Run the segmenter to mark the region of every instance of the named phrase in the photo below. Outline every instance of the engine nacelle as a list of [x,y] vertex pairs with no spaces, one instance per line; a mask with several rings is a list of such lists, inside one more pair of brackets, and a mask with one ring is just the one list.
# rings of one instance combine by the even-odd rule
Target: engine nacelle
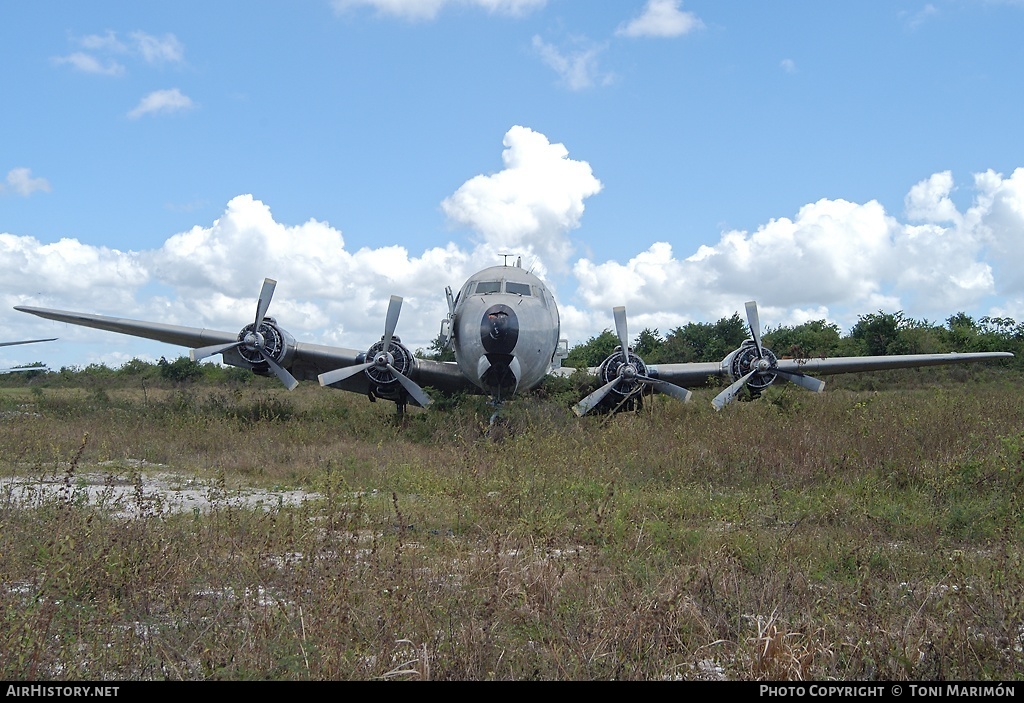
[[599,385],[603,385],[619,377],[621,367],[627,363],[631,364],[635,370],[635,374],[625,377],[612,389],[612,393],[617,394],[620,398],[633,394],[643,384],[633,376],[637,375],[648,376],[648,371],[644,361],[636,354],[631,351],[628,352],[628,358],[623,356],[621,347],[617,346],[614,352],[601,362],[598,368]]
[[[401,373],[408,376],[415,366],[415,357],[401,342],[399,337],[394,336],[391,341],[390,348],[386,350],[383,339],[371,345],[366,354],[366,360],[374,359],[383,353],[390,353],[391,357],[389,363]],[[371,382],[384,386],[392,386],[399,383],[397,377],[389,370],[375,365],[367,368],[364,372]]]
[[383,338],[369,347],[366,353],[356,358],[356,364],[371,363],[363,372],[369,382],[370,398],[381,398],[404,404],[410,397],[400,380],[388,367],[389,365],[406,377],[413,376],[416,366],[416,358],[397,336],[392,336],[390,345],[387,347]]
[[598,367],[597,378],[599,386],[603,386],[618,378],[618,383],[612,386],[608,393],[595,408],[598,412],[607,412],[625,410],[636,410],[642,407],[643,383],[638,377],[648,377],[648,369],[643,359],[630,350],[627,355],[623,355],[621,346],[617,346],[611,355],[605,358]]
[[777,357],[771,350],[763,346],[761,348],[762,355],[759,357],[757,345],[751,340],[746,340],[739,348],[728,355],[722,362],[722,368],[728,375],[734,381],[744,376],[759,367],[765,368],[751,376],[746,385],[752,393],[756,395],[774,383],[778,376],[773,370],[777,363]]
[[[258,344],[262,345],[263,351],[273,358],[281,367],[288,368],[294,356],[295,340],[289,333],[279,326],[274,318],[264,316],[256,336],[255,322],[248,324],[239,331],[237,338],[241,343],[256,338]],[[224,363],[250,369],[259,375],[272,376],[273,372],[257,348],[247,343],[223,352]]]

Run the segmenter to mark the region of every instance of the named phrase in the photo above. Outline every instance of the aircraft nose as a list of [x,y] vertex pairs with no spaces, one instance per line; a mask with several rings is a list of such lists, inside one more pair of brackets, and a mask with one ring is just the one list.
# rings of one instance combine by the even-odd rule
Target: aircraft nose
[[520,331],[519,321],[514,311],[508,305],[499,304],[489,307],[483,314],[480,325],[480,338],[485,353],[479,360],[477,373],[484,386],[498,393],[513,392],[518,388],[521,372],[520,365],[514,354]]
[[482,318],[480,331],[481,341],[485,351],[489,354],[512,354],[519,337],[519,321],[514,311],[507,305],[500,304],[492,306],[486,310]]

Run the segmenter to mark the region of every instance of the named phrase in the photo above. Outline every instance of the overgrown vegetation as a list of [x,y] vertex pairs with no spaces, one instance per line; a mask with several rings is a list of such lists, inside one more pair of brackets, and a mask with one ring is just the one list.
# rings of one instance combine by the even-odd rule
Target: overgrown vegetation
[[[578,419],[568,410],[578,391],[567,378],[506,405],[494,427],[487,424],[493,409],[479,397],[455,398],[397,419],[391,405],[305,384],[289,394],[273,380],[202,365],[202,377],[164,375],[164,365],[134,364],[116,371],[92,368],[1,380],[0,417],[0,679],[529,679],[1016,680],[1024,669],[1024,591],[1021,546],[1024,535],[1024,415],[1020,371],[997,364],[951,370],[947,376],[907,371],[864,375],[816,396],[785,384],[718,414],[709,405],[715,389],[697,390],[690,405],[657,396],[640,413]],[[211,490],[210,511],[169,512],[147,495],[143,475],[168,472]],[[225,498],[245,486],[305,489],[310,495],[303,504],[245,508]],[[137,486],[135,518],[120,517],[85,484],[98,474],[106,487]],[[14,476],[41,490],[18,493]]]

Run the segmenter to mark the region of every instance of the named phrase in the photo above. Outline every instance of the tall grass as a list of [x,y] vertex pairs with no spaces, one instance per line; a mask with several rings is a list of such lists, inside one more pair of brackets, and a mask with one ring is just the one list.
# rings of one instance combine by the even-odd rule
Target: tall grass
[[[0,474],[62,485],[61,492],[0,495],[0,678],[13,679],[800,679],[966,680],[1017,679],[1024,670],[1021,555],[1024,409],[1016,384],[997,379],[978,384],[861,391],[841,388],[817,396],[786,386],[716,414],[709,405],[714,391],[697,391],[690,405],[658,396],[637,414],[577,419],[558,395],[514,400],[491,427],[491,408],[475,397],[397,419],[390,405],[308,386],[289,393],[262,382],[239,388],[8,389],[0,398]],[[217,488],[210,511],[168,512],[149,499],[137,459]],[[138,517],[125,520],[79,490],[87,475],[137,485]],[[312,496],[299,506],[246,507],[219,498],[242,486],[307,489]]]

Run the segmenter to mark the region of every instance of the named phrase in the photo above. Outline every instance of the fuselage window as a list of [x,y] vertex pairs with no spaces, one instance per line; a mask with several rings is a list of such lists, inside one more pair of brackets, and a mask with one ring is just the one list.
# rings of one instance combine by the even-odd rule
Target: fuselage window
[[476,294],[501,293],[501,281],[482,281],[477,284],[476,290]]
[[528,284],[506,281],[505,287],[506,289],[506,293],[513,294],[517,294],[523,296],[531,296],[531,290]]

